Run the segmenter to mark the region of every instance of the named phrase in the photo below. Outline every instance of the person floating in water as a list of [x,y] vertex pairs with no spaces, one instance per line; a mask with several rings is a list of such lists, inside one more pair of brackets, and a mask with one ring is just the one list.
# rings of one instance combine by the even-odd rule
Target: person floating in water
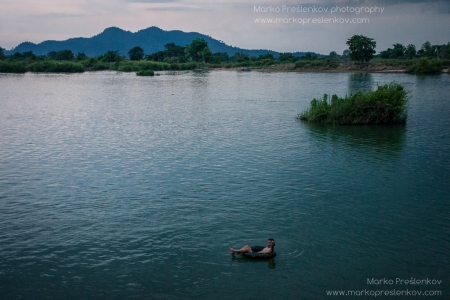
[[266,247],[260,251],[255,251],[251,248],[257,248],[255,247],[251,247],[248,245],[245,246],[237,250],[230,247],[229,250],[231,251],[232,255],[239,254],[255,252],[263,254],[272,254],[274,253],[275,241],[273,238],[269,238],[268,240],[267,247]]

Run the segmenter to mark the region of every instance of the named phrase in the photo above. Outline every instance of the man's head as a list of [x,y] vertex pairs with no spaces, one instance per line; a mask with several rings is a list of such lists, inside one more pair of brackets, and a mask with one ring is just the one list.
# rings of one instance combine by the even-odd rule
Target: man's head
[[268,247],[273,248],[274,248],[275,244],[275,240],[273,238],[269,238],[268,241]]

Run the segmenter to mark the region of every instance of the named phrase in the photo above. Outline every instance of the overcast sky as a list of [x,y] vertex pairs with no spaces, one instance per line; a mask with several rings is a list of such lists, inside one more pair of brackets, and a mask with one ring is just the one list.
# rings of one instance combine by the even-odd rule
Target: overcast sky
[[[0,0],[0,46],[9,50],[25,40],[37,43],[47,40],[62,40],[73,37],[89,37],[98,34],[108,27],[115,26],[133,32],[153,26],[157,26],[164,30],[179,30],[205,34],[231,45],[251,49],[269,49],[282,52],[312,51],[324,54],[334,51],[341,53],[346,49],[345,41],[354,34],[362,34],[375,39],[377,43],[377,52],[385,49],[395,43],[414,44],[418,49],[426,40],[435,45],[450,42],[450,0],[376,0],[372,1],[362,0],[300,0],[296,1],[286,0],[259,1],[237,0],[226,1],[186,0],[42,0]],[[261,24],[262,19],[270,19],[277,24]]]

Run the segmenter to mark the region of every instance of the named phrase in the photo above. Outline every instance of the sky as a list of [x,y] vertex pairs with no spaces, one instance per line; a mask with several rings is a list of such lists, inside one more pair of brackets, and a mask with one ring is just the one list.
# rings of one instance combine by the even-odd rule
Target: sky
[[325,54],[335,51],[340,54],[347,48],[346,40],[357,33],[375,39],[377,53],[397,43],[405,45],[414,44],[418,50],[424,42],[429,41],[433,44],[445,44],[450,41],[450,0],[326,0],[283,0],[261,1],[235,0],[228,1],[182,0],[35,0],[0,0],[0,47],[9,50],[22,42],[28,41],[38,43],[47,40],[63,40],[74,37],[91,37],[100,33],[106,28],[113,26],[133,32],[153,26],[166,30],[181,30],[187,32],[198,32],[222,41],[229,45],[247,49],[268,49],[281,52],[309,51]]

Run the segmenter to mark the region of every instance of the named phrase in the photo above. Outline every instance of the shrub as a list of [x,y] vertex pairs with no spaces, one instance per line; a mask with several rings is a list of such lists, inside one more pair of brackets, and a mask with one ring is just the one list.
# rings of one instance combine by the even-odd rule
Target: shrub
[[137,74],[135,75],[140,76],[154,76],[154,71],[152,70],[142,70],[135,73]]
[[333,95],[330,100],[326,93],[322,99],[313,99],[309,109],[299,114],[296,118],[301,120],[322,123],[345,124],[391,124],[398,123],[403,124],[406,122],[407,114],[406,107],[408,99],[407,94],[409,93],[399,84],[390,83],[382,86],[378,86],[377,90],[366,92],[358,92],[340,99],[337,95]]
[[81,60],[81,64],[86,68],[90,68],[89,69],[93,67],[98,61],[96,58],[94,58],[90,57],[92,58],[88,58],[82,61]]
[[118,71],[127,72],[131,72],[136,71],[134,67],[133,69],[133,66],[128,64],[124,65],[119,66]]
[[420,58],[416,63],[416,64],[410,66],[407,70],[408,71],[419,75],[424,74],[438,74],[441,72],[442,68],[442,62],[434,59],[422,58]]
[[190,63],[185,63],[181,64],[181,70],[192,70],[196,68],[197,68],[197,64],[193,62],[188,62]]
[[101,70],[108,70],[110,69],[110,65],[108,63],[104,63],[104,62],[99,61],[97,62],[92,66],[92,70],[100,71]]
[[3,61],[1,62],[0,63],[0,73],[24,73],[26,72],[26,68],[24,63],[22,62],[9,62]]
[[79,63],[65,62],[60,63],[53,61],[46,61],[42,62],[36,62],[31,64],[27,66],[28,71],[35,72],[46,72],[65,73],[69,73],[84,72],[84,67],[83,65]]

